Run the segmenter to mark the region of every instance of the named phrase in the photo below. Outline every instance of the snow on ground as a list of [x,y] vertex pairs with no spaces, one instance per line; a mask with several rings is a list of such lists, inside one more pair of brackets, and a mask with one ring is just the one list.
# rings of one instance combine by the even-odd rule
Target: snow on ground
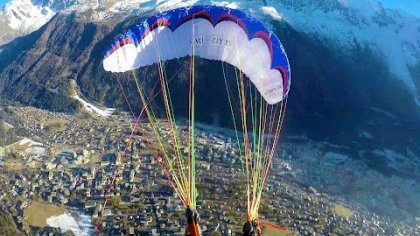
[[1,162],[1,158],[5,156],[5,149],[1,147],[0,148],[0,160]]
[[44,146],[44,144],[36,142],[28,138],[23,138],[23,139],[19,141],[14,143],[7,146],[6,147],[6,148],[11,147],[15,145],[21,146],[26,145],[30,146],[28,147],[37,146]]
[[48,7],[44,7],[33,4],[31,0],[15,0],[5,5],[4,11],[9,21],[8,26],[19,31],[29,29],[27,30],[35,29],[39,28],[47,22],[56,14],[53,10]]
[[72,97],[79,101],[83,104],[84,108],[90,112],[96,113],[101,116],[106,117],[108,117],[112,115],[115,110],[114,108],[107,108],[104,110],[101,109],[86,101],[81,98],[77,95],[75,95]]
[[282,17],[276,9],[277,8],[266,6],[262,6],[264,7],[261,7],[262,12],[267,15],[272,17],[275,20],[282,20]]
[[[372,151],[372,154],[377,157],[384,158],[386,159],[387,163],[387,165],[395,169],[402,170],[402,165],[406,164],[406,161],[410,160],[405,156],[394,151],[395,150],[385,149],[381,150],[375,149],[377,150]],[[414,159],[413,161],[409,161],[413,164],[414,164]]]
[[42,156],[46,155],[47,151],[47,148],[43,147],[36,146],[32,146],[28,148],[24,151],[29,155],[33,155]]
[[373,137],[371,133],[365,130],[362,130],[360,131],[358,136],[361,138],[370,139],[374,138]]
[[10,128],[14,128],[14,126],[6,122],[4,122],[2,123]]
[[54,216],[47,219],[47,224],[48,226],[61,229],[62,233],[64,233],[68,231],[72,231],[74,235],[81,236],[86,236],[91,235],[93,234],[92,229],[92,225],[91,218],[86,215],[81,215],[78,223],[75,218],[69,213],[65,213],[63,214],[58,216]]
[[328,160],[331,163],[336,164],[345,162],[348,158],[348,156],[340,153],[330,152],[328,152],[324,154],[324,158]]
[[41,143],[39,143],[27,138],[25,138],[20,141],[15,144],[22,145],[37,146],[43,146],[43,144]]
[[392,119],[396,120],[397,118],[396,116],[389,112],[385,110],[375,107],[370,107],[370,110],[377,113],[381,114],[391,119]]
[[[407,85],[408,88],[415,94],[417,90],[415,86],[414,79],[409,72],[408,66],[414,66],[418,63],[420,58],[418,54],[420,47],[417,40],[420,35],[420,31],[416,28],[419,22],[418,18],[396,10],[386,10],[381,8],[378,3],[374,4],[368,0],[352,1],[352,4],[348,6],[338,7],[333,6],[329,9],[322,9],[315,5],[313,9],[310,9],[310,3],[305,3],[297,0],[295,5],[291,6],[279,1],[270,1],[271,5],[281,13],[284,19],[296,29],[308,33],[315,35],[320,35],[339,43],[344,46],[354,46],[355,41],[365,46],[369,46],[378,52],[389,66],[394,74]],[[346,14],[356,14],[358,18],[346,16]],[[297,4],[308,5],[308,7],[302,8]]]

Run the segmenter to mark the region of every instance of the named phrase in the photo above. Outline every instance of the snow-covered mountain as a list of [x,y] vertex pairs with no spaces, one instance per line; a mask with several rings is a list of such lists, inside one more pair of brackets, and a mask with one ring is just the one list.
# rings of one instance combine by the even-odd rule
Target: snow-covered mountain
[[222,5],[234,8],[240,8],[248,11],[259,18],[268,22],[272,20],[284,20],[297,30],[310,34],[322,40],[329,40],[332,45],[351,48],[356,46],[367,47],[375,51],[385,62],[396,77],[401,80],[408,89],[414,96],[416,103],[420,106],[420,38],[420,19],[403,11],[384,8],[381,3],[376,0],[247,0],[230,1],[193,0],[54,0],[11,0],[0,13],[0,30],[4,32],[0,38],[0,46],[18,36],[25,35],[38,29],[59,12],[67,13],[75,11],[82,12],[90,11],[91,21],[101,21],[119,15],[139,15],[149,11],[163,11],[175,7],[188,6],[194,4],[207,4]]
[[0,14],[0,30],[3,32],[0,37],[0,44],[6,43],[18,36],[24,35],[28,33],[32,32],[36,30],[49,21],[57,12],[47,5],[37,4],[30,0],[12,0],[4,6]]
[[[299,1],[302,6],[296,6],[295,1],[289,1],[285,4],[278,4],[275,8],[279,10],[284,19],[296,29],[308,33],[327,39],[341,46],[347,46],[351,48],[359,45],[368,47],[378,53],[384,60],[394,75],[403,82],[414,95],[417,103],[420,107],[420,77],[418,68],[420,64],[420,19],[399,10],[395,10],[385,9],[380,2],[363,0],[339,0],[311,1]],[[417,73],[414,72],[416,67],[417,67]],[[327,4],[316,4],[322,2]]]
[[[102,64],[104,51],[124,29],[138,23],[143,17],[172,8],[197,4],[216,4],[245,10],[268,24],[284,45],[290,61],[293,74],[291,91],[289,95],[288,121],[289,131],[322,140],[327,139],[342,144],[366,145],[367,140],[375,140],[374,148],[389,148],[390,143],[397,149],[409,144],[414,153],[420,152],[418,142],[420,131],[420,108],[418,104],[420,87],[419,32],[420,26],[418,18],[400,11],[386,9],[373,0],[320,0],[278,1],[270,0],[224,1],[214,2],[210,0],[178,0],[72,1],[26,1],[19,2],[30,4],[40,12],[45,9],[55,15],[40,29],[30,34],[15,39],[0,48],[0,99],[16,101],[22,104],[50,110],[72,112],[82,109],[80,102],[67,92],[69,80],[76,80],[82,96],[95,104],[124,109],[124,100],[111,75],[104,70]],[[19,17],[20,35],[35,30],[29,27],[24,31],[25,22],[31,22],[29,13],[23,13],[27,7],[23,7]],[[222,93],[213,101],[211,109],[224,114],[222,105],[225,101]],[[205,63],[198,70],[218,76],[211,63]],[[13,0],[4,8],[11,12],[17,12],[18,1]],[[154,73],[146,69],[138,69],[139,74],[153,78]],[[189,71],[182,71],[180,78],[187,75]],[[2,19],[7,19],[4,9]],[[207,110],[202,115],[205,122]],[[128,79],[126,86],[133,86]],[[206,102],[205,96],[199,102]],[[183,60],[170,62],[177,64]],[[210,93],[221,92],[216,89]],[[130,95],[136,99],[136,94]]]
[[68,8],[82,3],[85,1],[71,0],[10,0],[3,8],[0,12],[0,29],[3,33],[0,36],[0,45],[4,44],[19,36],[25,35],[34,31],[35,31],[47,23],[55,14]]

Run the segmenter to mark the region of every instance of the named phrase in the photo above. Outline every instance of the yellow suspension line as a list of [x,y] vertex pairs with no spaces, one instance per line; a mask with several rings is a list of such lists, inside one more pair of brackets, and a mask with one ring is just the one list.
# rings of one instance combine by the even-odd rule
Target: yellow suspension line
[[167,81],[165,77],[165,73],[163,67],[159,49],[158,44],[158,37],[156,37],[155,47],[158,58],[159,73],[159,77],[161,84],[162,92],[164,100],[165,107],[165,111],[167,115],[170,128],[170,132],[174,141],[173,146],[175,150],[174,151],[176,162],[178,166],[178,172],[184,189],[187,187],[185,175],[183,169],[182,157],[179,146],[177,137],[176,130],[174,123],[174,118],[173,111],[170,99],[169,91]]
[[174,181],[176,186],[175,190],[178,189],[180,196],[181,197],[185,199],[185,197],[184,197],[186,194],[184,189],[178,178],[178,176],[174,174],[174,170],[171,162],[166,151],[164,143],[153,121],[153,116],[152,116],[145,98],[139,84],[138,80],[134,71],[133,70],[133,75],[135,79],[136,86],[140,96],[143,104],[144,104],[145,109],[149,122],[156,137],[158,141],[162,151],[164,155],[165,160],[167,163],[169,168],[169,172],[173,174],[170,175],[173,176],[173,180],[170,181]]
[[[244,153],[246,169],[247,182],[246,187],[247,185],[247,214],[248,212],[249,214],[251,205],[250,200],[251,177],[250,175],[251,173],[249,160],[248,139],[248,133],[246,127],[246,114],[245,103],[243,91],[243,78],[241,70],[238,77],[237,69],[235,67],[235,73],[238,92],[238,93],[240,100],[240,108],[243,112],[238,112],[241,114],[242,128],[244,136],[243,138],[244,144]],[[238,63],[238,67],[241,68],[241,63],[239,55],[239,54],[237,37],[235,33],[235,40],[236,58]],[[239,25],[238,21],[236,23]]]

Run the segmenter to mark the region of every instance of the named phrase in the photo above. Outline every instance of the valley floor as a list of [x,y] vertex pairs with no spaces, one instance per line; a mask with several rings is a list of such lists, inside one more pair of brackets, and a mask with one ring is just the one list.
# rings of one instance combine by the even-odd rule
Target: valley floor
[[[168,185],[152,157],[157,154],[149,126],[145,123],[134,137],[126,159],[121,159],[121,153],[125,147],[125,141],[131,132],[132,122],[128,115],[123,114],[106,117],[89,114],[70,115],[45,111],[27,107],[21,108],[13,107],[8,109],[9,118],[7,122],[15,129],[19,129],[19,135],[27,140],[0,148],[0,187],[5,190],[0,193],[1,204],[0,212],[9,212],[20,230],[31,234],[46,232],[59,232],[60,218],[71,217],[80,225],[72,232],[91,232],[98,217],[99,207],[107,196],[111,203],[105,208],[101,231],[104,235],[124,233],[182,234],[185,229],[184,210],[176,195]],[[272,166],[260,209],[260,218],[286,227],[292,232],[302,235],[419,235],[418,206],[419,187],[415,180],[384,174],[372,169],[362,161],[352,157],[346,147],[339,147],[326,143],[315,142],[302,137],[284,136]],[[200,225],[204,235],[240,234],[246,209],[244,196],[243,178],[240,171],[240,161],[235,155],[235,143],[227,136],[214,127],[207,128],[203,126],[197,132],[197,168],[198,210],[201,216]],[[45,203],[59,205],[68,215],[55,216],[44,222],[32,223],[33,203]],[[113,191],[108,196],[109,178],[118,167],[122,170]],[[9,163],[19,163],[18,169]],[[163,131],[166,123],[161,123]],[[39,228],[46,225],[50,227]]]

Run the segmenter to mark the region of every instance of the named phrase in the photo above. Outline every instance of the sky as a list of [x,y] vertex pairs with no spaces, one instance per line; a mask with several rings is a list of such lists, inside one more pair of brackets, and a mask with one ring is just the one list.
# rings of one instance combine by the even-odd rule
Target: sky
[[[385,7],[390,8],[399,8],[417,16],[420,17],[420,0],[378,0],[382,2]],[[11,0],[0,0],[0,9],[6,3]],[[356,1],[358,0],[354,0],[352,1]]]

